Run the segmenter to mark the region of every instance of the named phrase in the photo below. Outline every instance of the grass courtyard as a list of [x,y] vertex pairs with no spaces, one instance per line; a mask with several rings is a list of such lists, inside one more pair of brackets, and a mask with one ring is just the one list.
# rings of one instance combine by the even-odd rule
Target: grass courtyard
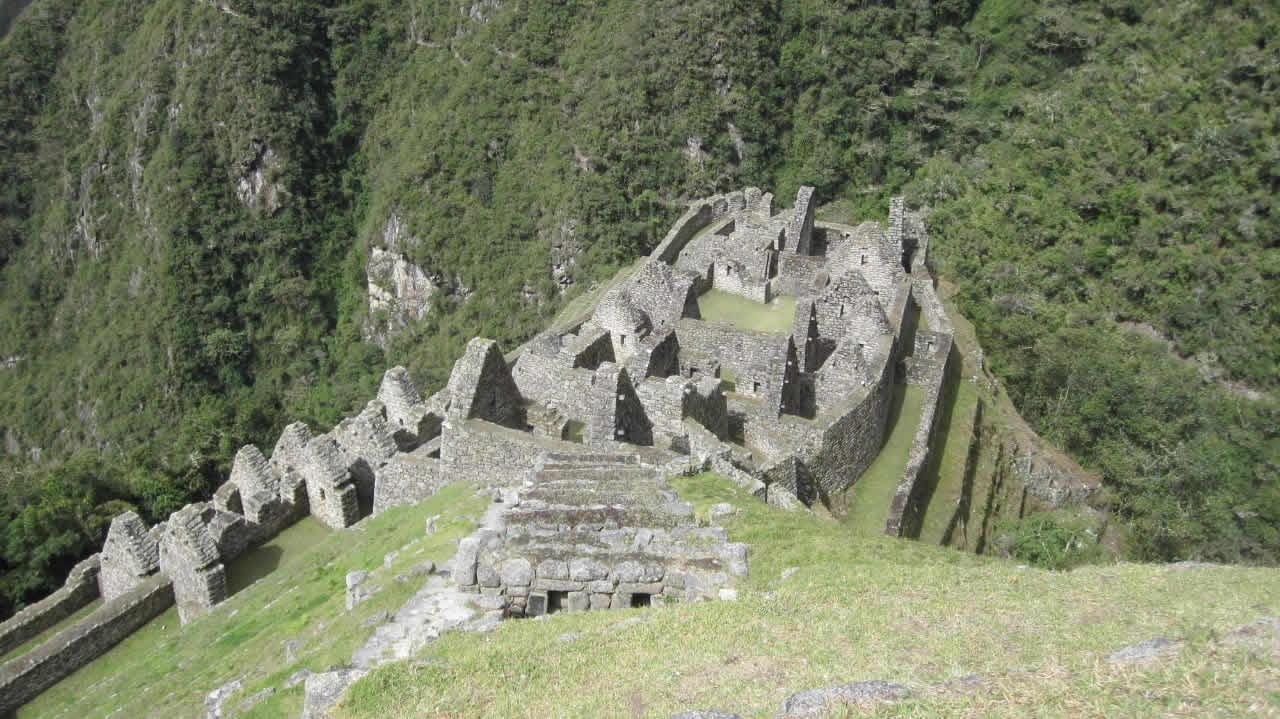
[[702,319],[711,322],[728,322],[741,329],[769,332],[791,332],[795,309],[796,297],[784,295],[776,297],[769,304],[763,304],[732,293],[712,289],[699,296],[697,302]]

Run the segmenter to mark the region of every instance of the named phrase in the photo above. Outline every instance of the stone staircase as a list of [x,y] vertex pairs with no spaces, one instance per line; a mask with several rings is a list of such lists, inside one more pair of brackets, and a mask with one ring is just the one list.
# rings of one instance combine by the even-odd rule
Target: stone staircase
[[596,532],[629,528],[655,528],[670,529],[693,524],[692,509],[667,488],[658,470],[641,465],[635,454],[597,453],[582,454],[548,453],[519,492],[519,504],[508,509],[504,515],[509,540],[525,536],[544,536],[554,533]]
[[653,454],[596,452],[576,453],[546,452],[518,490],[506,493],[491,508],[500,508],[500,519],[461,543],[454,575],[461,591],[477,593],[476,606],[508,616],[627,607],[718,598],[727,585],[747,571],[746,545],[730,543],[723,527],[699,527],[691,507],[666,486],[663,471],[651,461],[666,459]]

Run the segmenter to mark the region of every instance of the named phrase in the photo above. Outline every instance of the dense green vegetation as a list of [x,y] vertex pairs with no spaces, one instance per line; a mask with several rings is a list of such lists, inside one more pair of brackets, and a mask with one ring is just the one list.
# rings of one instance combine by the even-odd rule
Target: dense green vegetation
[[[836,4],[811,0],[765,3],[385,0],[233,0],[224,4],[129,0],[38,0],[0,43],[0,150],[0,361],[0,420],[5,453],[0,469],[0,611],[47,590],[101,538],[105,519],[126,502],[154,520],[216,486],[240,443],[271,445],[280,426],[298,418],[323,428],[370,396],[383,367],[404,362],[428,389],[440,386],[465,339],[483,333],[511,346],[539,328],[561,303],[550,273],[552,247],[578,251],[571,294],[611,274],[657,241],[685,198],[750,183],[788,197],[804,182],[846,207],[851,220],[883,217],[888,196],[902,193],[931,211],[932,252],[944,277],[954,281],[1004,387],[1038,430],[1106,478],[1114,508],[1132,527],[1132,556],[1276,563],[1280,556],[1280,420],[1274,396],[1280,385],[1280,253],[1270,207],[1280,169],[1276,122],[1278,11],[1267,3],[1168,6],[1136,0]],[[362,341],[366,251],[382,243],[392,214],[407,231],[398,250],[456,290],[433,298],[433,313],[380,348]],[[1150,323],[1186,355],[1215,354],[1208,368],[1273,397],[1250,401],[1201,379],[1159,344],[1120,327],[1119,320]],[[258,171],[278,192],[278,211],[244,200],[236,184]]]

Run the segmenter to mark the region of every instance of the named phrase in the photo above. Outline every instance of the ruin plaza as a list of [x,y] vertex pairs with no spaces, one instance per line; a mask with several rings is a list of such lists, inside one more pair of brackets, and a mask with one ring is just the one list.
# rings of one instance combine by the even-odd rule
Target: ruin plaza
[[[77,566],[62,589],[0,625],[0,654],[25,642],[100,596],[105,603],[84,620],[0,668],[0,687],[9,689],[1,716],[89,661],[174,603],[184,624],[227,598],[226,563],[309,514],[339,530],[392,506],[416,503],[450,482],[469,481],[493,493],[494,503],[479,530],[461,541],[447,576],[484,611],[507,617],[721,598],[748,569],[748,546],[729,541],[725,529],[701,523],[664,481],[673,474],[715,470],[770,504],[794,510],[824,502],[853,485],[876,457],[886,435],[895,384],[921,385],[926,398],[902,480],[885,515],[885,534],[899,536],[918,513],[920,476],[934,450],[939,401],[951,354],[952,326],[934,290],[923,221],[891,200],[887,227],[871,221],[855,226],[815,221],[814,189],[802,186],[789,210],[777,211],[772,194],[750,188],[693,202],[650,256],[602,294],[590,313],[563,330],[543,332],[506,356],[493,340],[471,339],[442,390],[423,398],[405,368],[387,370],[375,400],[322,435],[299,422],[286,427],[268,457],[253,445],[240,449],[229,477],[209,502],[188,505],[152,528],[131,512],[114,518],[102,551]],[[772,313],[764,330],[749,315]]]

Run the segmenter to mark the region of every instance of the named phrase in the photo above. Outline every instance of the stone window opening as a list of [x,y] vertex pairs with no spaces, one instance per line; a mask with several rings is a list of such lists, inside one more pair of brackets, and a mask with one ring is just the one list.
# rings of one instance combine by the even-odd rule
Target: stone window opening
[[840,306],[839,313],[839,317],[843,318],[845,314],[846,309],[846,305],[842,303]]
[[630,600],[630,608],[647,608],[652,606],[652,595],[645,593],[632,593]]
[[567,606],[567,591],[548,590],[547,594],[546,607],[546,614],[553,614],[564,610]]
[[321,488],[318,488],[319,494],[320,499],[323,501],[326,499],[326,495],[325,491],[323,487],[319,487]]
[[757,381],[752,383],[753,393],[759,393],[761,390],[761,383]]
[[624,347],[626,346],[627,335],[621,333],[620,338],[620,344],[623,348]]
[[867,258],[865,254],[860,255],[860,264],[862,265],[866,265],[867,263]]

